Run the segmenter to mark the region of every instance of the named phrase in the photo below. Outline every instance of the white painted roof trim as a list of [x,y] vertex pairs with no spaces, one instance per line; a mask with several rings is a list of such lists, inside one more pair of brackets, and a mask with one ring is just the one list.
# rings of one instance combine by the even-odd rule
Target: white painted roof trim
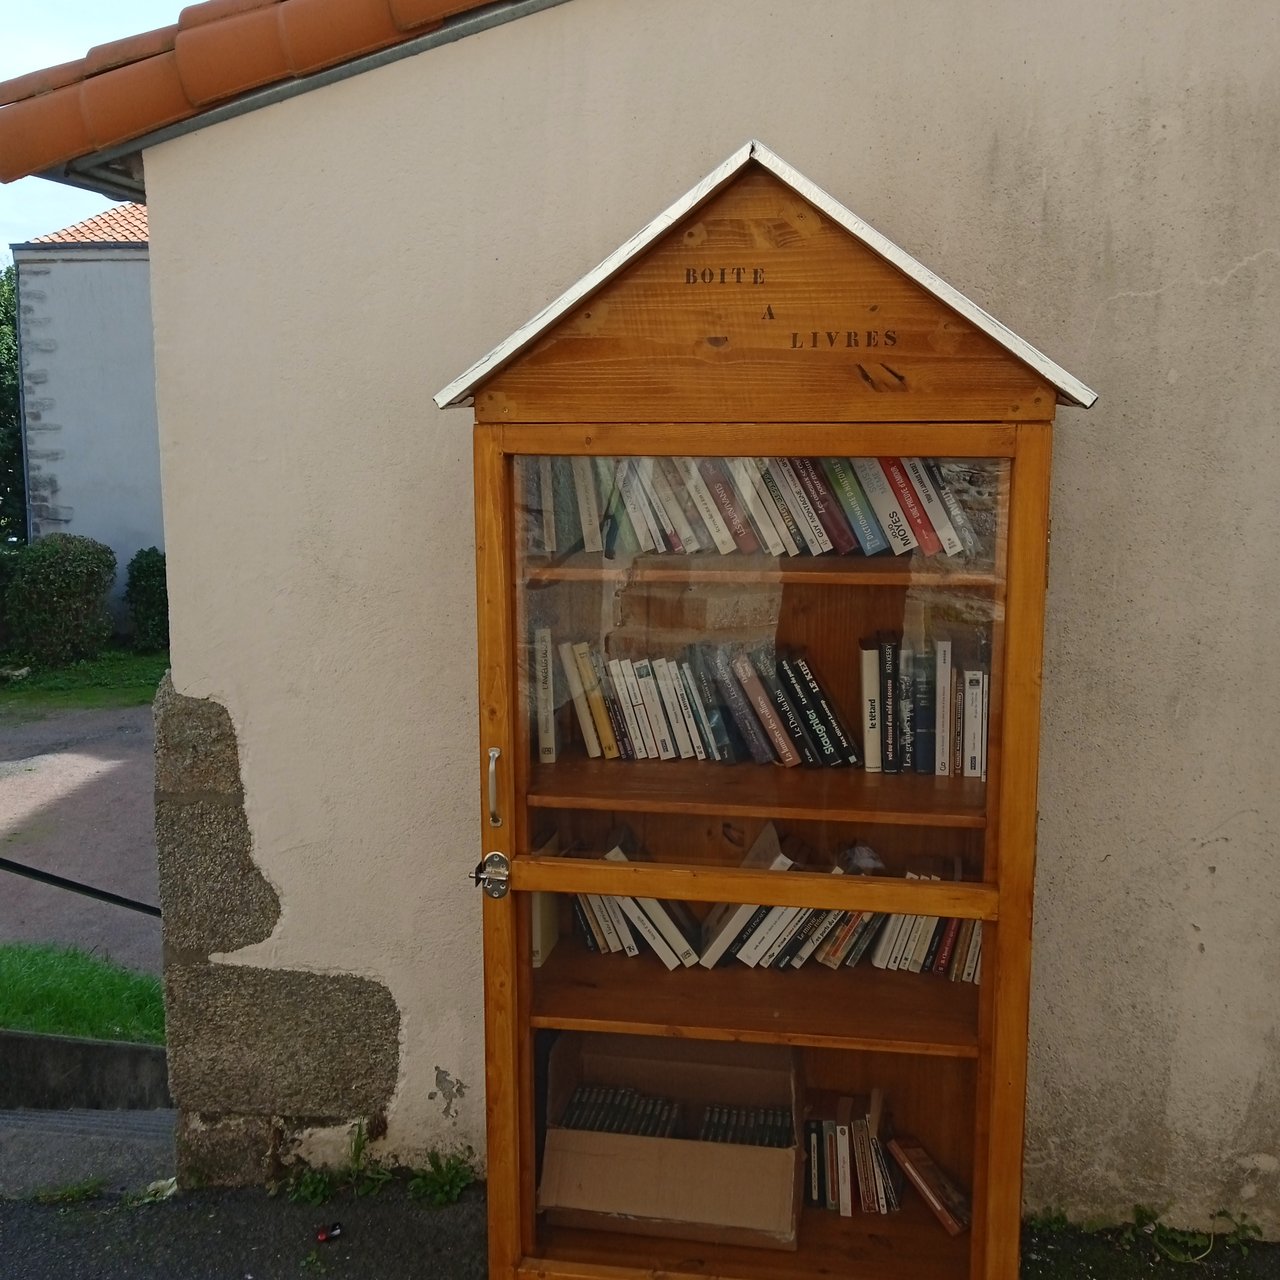
[[618,273],[685,216],[726,186],[747,163],[754,159],[833,220],[1056,387],[1059,403],[1091,407],[1098,394],[1039,351],[785,162],[763,143],[752,139],[565,292],[433,397],[439,408],[470,405],[476,385],[508,363],[529,344]]

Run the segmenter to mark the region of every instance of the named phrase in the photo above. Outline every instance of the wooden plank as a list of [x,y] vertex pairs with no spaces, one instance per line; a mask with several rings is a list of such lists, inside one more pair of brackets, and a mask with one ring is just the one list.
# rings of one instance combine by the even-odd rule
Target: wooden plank
[[1016,428],[1011,422],[974,423],[961,426],[932,420],[916,423],[893,421],[852,425],[813,420],[788,423],[707,421],[692,423],[619,419],[611,423],[504,423],[499,436],[503,449],[511,453],[571,455],[592,454],[644,456],[662,454],[709,456],[851,456],[927,456],[1012,457],[1015,448]]
[[690,214],[614,279],[569,312],[474,392],[477,420],[538,422],[651,420],[690,421],[1001,421],[1051,416],[1056,390],[986,333],[850,234],[771,173],[750,167],[729,187]]
[[544,1231],[537,1257],[524,1258],[517,1273],[519,1280],[846,1280],[965,1280],[968,1275],[968,1238],[947,1236],[920,1199],[911,1193],[900,1213],[843,1218],[835,1213],[806,1209],[801,1216],[799,1250],[791,1252],[646,1239],[628,1235],[549,1228]]
[[786,769],[746,764],[726,765],[708,762],[618,761],[591,760],[567,751],[557,763],[534,768],[527,803],[536,808],[676,813],[805,820],[820,815],[831,821],[862,821],[888,825],[913,825],[977,829],[985,825],[985,785],[978,779],[909,774],[868,774],[859,769]]
[[620,863],[588,859],[520,858],[513,860],[510,884],[519,891],[616,894],[707,902],[731,902],[869,910],[992,920],[997,917],[1000,898],[996,885],[915,880],[865,876],[835,876],[805,872],[785,873],[736,867],[715,867],[644,862]]
[[1004,699],[997,877],[1000,893],[1001,927],[992,930],[990,949],[984,935],[983,983],[991,995],[983,1003],[982,1039],[990,1044],[990,1059],[982,1065],[977,1123],[985,1138],[976,1178],[975,1263],[986,1280],[1015,1280],[1018,1274],[1030,975],[1030,946],[1034,881],[1044,608],[1052,432],[1047,422],[1020,425],[1010,499],[1007,616],[1005,631]]
[[[492,1275],[510,1276],[532,1240],[531,1176],[525,1166],[530,1159],[520,1138],[525,1129],[522,1051],[526,1020],[521,1017],[519,973],[522,960],[512,899],[495,900],[486,896],[483,903],[489,1256]],[[474,448],[480,744],[478,766],[481,844],[477,858],[492,850],[511,855],[509,818],[515,802],[510,762],[513,754],[512,708],[511,521],[512,506],[508,468],[492,431],[476,430]],[[488,784],[491,747],[499,749],[499,802],[505,825],[491,825]]]
[[[603,956],[587,951],[576,937],[562,938],[544,965],[534,973],[533,1025],[540,1027],[757,1043],[784,1043],[818,1048],[960,1058],[977,1058],[977,987],[931,975],[881,971],[866,962],[853,969],[831,970],[813,961],[799,971],[760,970],[737,964],[710,970],[697,966],[668,972],[655,956]],[[892,1097],[892,1077],[882,1080]]]

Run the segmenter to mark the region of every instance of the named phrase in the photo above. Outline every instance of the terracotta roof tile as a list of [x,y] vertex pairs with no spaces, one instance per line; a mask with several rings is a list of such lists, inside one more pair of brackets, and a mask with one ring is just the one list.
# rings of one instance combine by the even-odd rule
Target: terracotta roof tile
[[148,243],[147,209],[144,204],[128,203],[113,207],[91,218],[46,235],[35,237],[31,244],[97,243]]
[[96,47],[83,59],[0,82],[0,182],[13,181],[196,116],[215,105],[262,86],[310,74],[416,37],[449,17],[481,7],[489,0],[207,0],[182,9],[177,24]]

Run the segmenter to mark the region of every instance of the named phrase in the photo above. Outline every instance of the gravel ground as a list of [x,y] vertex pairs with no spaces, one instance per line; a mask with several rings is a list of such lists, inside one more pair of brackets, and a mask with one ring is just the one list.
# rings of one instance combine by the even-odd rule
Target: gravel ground
[[[412,1202],[401,1186],[391,1186],[376,1195],[357,1200],[345,1194],[319,1209],[271,1197],[259,1189],[195,1192],[157,1203],[133,1205],[117,1198],[67,1206],[47,1206],[28,1201],[0,1201],[0,1276],[7,1280],[280,1280],[322,1275],[329,1280],[486,1280],[485,1201],[481,1188],[471,1188],[456,1205],[438,1209]],[[316,1243],[316,1228],[339,1222],[342,1236],[328,1243]]]

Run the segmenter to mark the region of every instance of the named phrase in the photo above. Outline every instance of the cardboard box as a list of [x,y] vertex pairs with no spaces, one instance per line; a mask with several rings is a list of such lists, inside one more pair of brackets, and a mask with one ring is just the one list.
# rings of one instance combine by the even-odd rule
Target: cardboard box
[[[802,1100],[794,1051],[789,1047],[565,1032],[551,1049],[548,1071],[548,1125],[537,1205],[552,1223],[574,1227],[795,1250],[802,1195],[801,1144],[797,1126]],[[784,1107],[791,1117],[792,1141],[787,1149],[704,1142],[686,1137],[658,1138],[569,1129],[557,1125],[579,1083],[628,1087],[681,1102],[685,1130],[695,1132],[705,1105]]]

